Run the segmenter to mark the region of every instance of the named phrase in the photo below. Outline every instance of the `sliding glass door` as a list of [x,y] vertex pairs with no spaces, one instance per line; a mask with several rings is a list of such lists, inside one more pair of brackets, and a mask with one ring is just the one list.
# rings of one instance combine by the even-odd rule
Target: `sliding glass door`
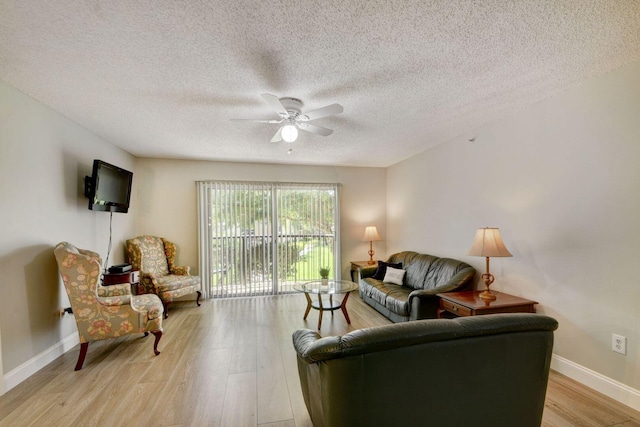
[[339,270],[339,213],[337,184],[310,184],[213,181],[198,183],[199,226],[200,236],[200,264],[205,294],[211,297],[227,297],[278,294],[292,291],[294,283],[318,279],[319,267],[330,267],[332,275]]

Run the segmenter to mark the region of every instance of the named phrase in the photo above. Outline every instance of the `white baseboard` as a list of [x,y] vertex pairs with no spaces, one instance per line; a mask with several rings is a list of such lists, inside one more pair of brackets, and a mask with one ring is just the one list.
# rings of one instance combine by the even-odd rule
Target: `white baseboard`
[[74,333],[48,349],[17,367],[5,375],[2,380],[2,386],[0,392],[3,394],[10,390],[44,367],[63,354],[79,344],[79,337],[77,333]]
[[552,369],[593,389],[615,400],[636,410],[640,411],[640,391],[632,388],[626,385],[582,366],[560,356],[553,354],[551,364]]

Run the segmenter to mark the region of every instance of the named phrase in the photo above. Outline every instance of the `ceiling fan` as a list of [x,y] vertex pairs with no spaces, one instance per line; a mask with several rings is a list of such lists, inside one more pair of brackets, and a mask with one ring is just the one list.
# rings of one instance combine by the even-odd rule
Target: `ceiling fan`
[[336,103],[308,112],[302,113],[301,109],[303,105],[302,101],[296,98],[287,97],[279,98],[277,96],[265,93],[261,95],[266,102],[275,110],[281,118],[277,120],[231,119],[235,121],[244,121],[260,123],[277,124],[282,124],[270,142],[278,142],[283,140],[287,142],[293,142],[297,139],[298,133],[298,129],[323,136],[327,136],[333,133],[333,130],[309,123],[310,121],[332,115],[338,114],[343,112],[343,107]]

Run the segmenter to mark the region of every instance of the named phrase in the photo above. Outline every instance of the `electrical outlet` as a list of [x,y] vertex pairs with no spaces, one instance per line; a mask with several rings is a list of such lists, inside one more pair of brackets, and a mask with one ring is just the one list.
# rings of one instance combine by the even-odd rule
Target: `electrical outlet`
[[626,355],[626,337],[620,335],[614,334],[612,334],[612,351],[620,353]]

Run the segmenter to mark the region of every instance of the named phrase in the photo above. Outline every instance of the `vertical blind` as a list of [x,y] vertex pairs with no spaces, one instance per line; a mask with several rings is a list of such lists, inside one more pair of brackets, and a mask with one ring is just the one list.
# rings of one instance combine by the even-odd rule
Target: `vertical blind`
[[339,240],[339,184],[269,183],[265,182],[197,181],[198,198],[199,255],[204,292],[207,297],[227,297],[275,294],[291,292],[295,283],[318,279],[319,267],[329,267],[333,275],[340,271]]

